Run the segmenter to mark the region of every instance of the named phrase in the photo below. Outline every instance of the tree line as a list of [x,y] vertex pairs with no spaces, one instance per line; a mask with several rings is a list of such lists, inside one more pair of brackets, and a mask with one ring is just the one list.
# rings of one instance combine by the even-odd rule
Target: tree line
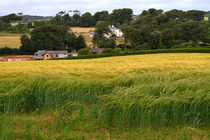
[[[81,15],[79,11],[74,11],[74,15],[70,16],[69,12],[61,11],[53,18],[47,21],[41,21],[29,22],[26,24],[18,24],[10,29],[9,23],[19,21],[22,14],[11,14],[7,16],[0,17],[0,29],[5,29],[7,26],[7,31],[12,32],[17,32],[28,33],[25,35],[21,36],[21,52],[29,54],[41,49],[52,50],[79,50],[87,47],[84,37],[75,35],[69,28],[74,26],[89,27],[93,26],[96,27],[95,33],[93,39],[93,43],[95,47],[112,49],[119,48],[124,50],[128,49],[137,50],[163,49],[176,48],[183,48],[201,45],[210,45],[210,21],[203,21],[205,13],[204,11],[194,10],[184,11],[175,9],[165,12],[161,9],[156,9],[152,8],[144,11],[137,16],[134,16],[132,9],[125,8],[123,9],[114,9],[111,14],[107,11],[96,12],[93,16],[92,14],[87,12]],[[104,35],[111,34],[109,27],[109,25],[114,25],[121,29],[124,35],[124,43],[122,44],[116,45],[116,38],[113,34],[109,39]],[[30,33],[30,29],[34,28]]]

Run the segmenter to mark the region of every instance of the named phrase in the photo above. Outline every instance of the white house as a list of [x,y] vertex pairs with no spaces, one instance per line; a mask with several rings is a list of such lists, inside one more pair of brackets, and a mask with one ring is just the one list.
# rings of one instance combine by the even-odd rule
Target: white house
[[[122,33],[121,29],[118,28],[113,25],[110,25],[109,28],[110,29],[112,33],[108,34],[104,34],[104,35],[106,38],[110,38],[112,35],[112,34],[116,35],[117,38],[119,38],[123,37],[123,31]],[[91,37],[95,36],[94,35],[94,32],[90,32],[89,35]]]
[[123,35],[123,31],[122,33],[121,29],[118,28],[113,25],[108,27],[110,28],[110,29],[114,35],[116,35],[117,38],[121,38]]

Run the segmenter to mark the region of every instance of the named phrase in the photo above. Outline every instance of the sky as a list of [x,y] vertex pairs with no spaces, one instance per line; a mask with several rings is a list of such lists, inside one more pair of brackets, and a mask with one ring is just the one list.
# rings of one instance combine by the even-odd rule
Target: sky
[[18,13],[22,12],[25,15],[29,14],[30,15],[55,16],[54,15],[60,11],[77,10],[81,11],[81,13],[87,12],[91,12],[92,14],[98,11],[101,11],[106,10],[110,12],[114,9],[125,8],[129,8],[133,9],[134,13],[135,14],[139,14],[143,11],[141,10],[146,10],[150,8],[162,9],[165,11],[172,10],[170,9],[190,10],[194,9],[199,10],[210,11],[210,0],[0,0],[0,16],[5,15],[12,13]]

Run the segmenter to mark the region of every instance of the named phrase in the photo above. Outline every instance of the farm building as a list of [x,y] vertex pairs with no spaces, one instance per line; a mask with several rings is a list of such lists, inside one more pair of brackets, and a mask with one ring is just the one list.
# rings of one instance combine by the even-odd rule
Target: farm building
[[36,60],[47,60],[51,58],[64,58],[68,56],[68,51],[50,51],[40,50],[34,54],[33,59]]
[[76,57],[78,56],[78,52],[76,50],[72,50],[74,51],[71,51],[71,56]]
[[32,56],[23,56],[19,55],[21,56],[4,56],[0,58],[0,61],[29,61],[33,60]]
[[91,48],[90,51],[91,53],[95,53],[100,54],[106,49],[103,48]]

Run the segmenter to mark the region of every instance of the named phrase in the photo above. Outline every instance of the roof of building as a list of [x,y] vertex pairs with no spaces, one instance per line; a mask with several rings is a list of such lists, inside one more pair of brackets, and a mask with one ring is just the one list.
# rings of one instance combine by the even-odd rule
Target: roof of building
[[67,54],[69,52],[67,51],[51,51],[40,50],[34,54],[48,54],[46,53],[51,54]]
[[104,48],[92,48],[91,47],[90,52],[102,53],[101,52],[105,50]]
[[72,50],[71,53],[75,53],[73,54],[79,53],[75,50]]

